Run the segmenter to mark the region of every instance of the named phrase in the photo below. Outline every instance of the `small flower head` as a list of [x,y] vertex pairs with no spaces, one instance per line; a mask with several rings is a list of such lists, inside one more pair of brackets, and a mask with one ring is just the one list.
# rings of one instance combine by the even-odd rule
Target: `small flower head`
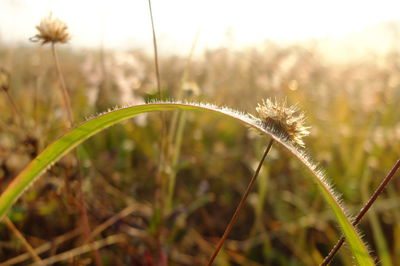
[[48,43],[66,43],[70,38],[68,31],[68,26],[62,21],[56,18],[53,18],[51,13],[48,16],[43,18],[40,23],[36,28],[39,33],[29,39],[34,42],[41,42],[42,45]]
[[278,102],[277,100],[273,101],[268,99],[262,101],[256,108],[259,117],[265,124],[274,128],[277,132],[285,137],[293,143],[302,147],[305,145],[302,138],[309,135],[309,127],[304,126],[305,117],[303,113],[299,112],[299,109],[295,106],[286,107],[286,101]]

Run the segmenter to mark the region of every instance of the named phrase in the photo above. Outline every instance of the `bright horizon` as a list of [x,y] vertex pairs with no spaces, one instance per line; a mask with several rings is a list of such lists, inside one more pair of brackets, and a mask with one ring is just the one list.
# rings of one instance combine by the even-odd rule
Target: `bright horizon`
[[[153,11],[160,50],[186,54],[198,32],[200,49],[216,47],[227,44],[238,47],[259,43],[265,40],[284,41],[295,41],[313,38],[340,38],[354,32],[360,31],[384,21],[399,20],[398,8],[400,4],[389,0],[375,1],[322,1],[314,0],[292,1],[287,0],[279,1],[230,1],[224,0],[216,1],[152,0]],[[98,48],[103,40],[105,48],[150,48],[152,41],[148,5],[147,0],[135,1],[113,0],[92,1],[72,0],[68,1],[54,0],[1,0],[0,5],[0,41],[28,43],[28,38],[36,34],[35,26],[39,24],[41,18],[50,13],[67,23],[72,36],[71,45],[75,47]]]

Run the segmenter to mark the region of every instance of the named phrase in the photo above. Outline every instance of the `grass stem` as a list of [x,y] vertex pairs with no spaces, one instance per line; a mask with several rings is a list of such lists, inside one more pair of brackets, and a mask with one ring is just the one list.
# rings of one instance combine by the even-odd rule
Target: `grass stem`
[[220,239],[216,246],[212,255],[207,264],[207,266],[211,266],[227,238],[233,227],[242,209],[247,198],[255,183],[257,177],[261,169],[263,163],[267,155],[270,150],[273,143],[273,139],[271,139],[260,161],[256,170],[239,203],[228,225],[227,226],[223,235]]
[[[162,243],[162,235],[161,230],[158,229],[162,227],[162,222],[164,217],[165,195],[166,194],[165,187],[165,181],[164,179],[166,166],[167,156],[167,124],[165,114],[161,112],[160,114],[161,126],[161,136],[159,146],[159,158],[157,174],[156,179],[155,202],[154,206],[156,215],[154,220],[158,220],[156,217],[158,212],[160,218],[158,223],[156,221],[156,244],[160,255],[163,252],[161,247]],[[154,59],[155,68],[157,84],[157,88],[158,96],[159,100],[162,100],[161,86],[158,55],[157,41],[152,9],[151,0],[148,0],[149,12],[151,23],[153,41]]]
[[[387,185],[393,177],[400,166],[400,161],[399,159],[375,191],[371,197],[361,210],[354,220],[353,219],[352,225],[355,226],[358,224],[365,214],[383,191]],[[345,240],[344,236],[342,236],[337,243],[332,249],[328,255],[321,264],[321,266],[324,266],[329,264],[335,255],[341,247],[343,244]]]
[[156,37],[155,28],[154,22],[152,9],[151,0],[148,0],[149,9],[151,22],[152,30],[153,43],[154,55],[154,59],[156,75],[157,83],[158,96],[161,101],[161,88],[160,77],[158,61],[158,56],[157,41]]
[[62,73],[61,66],[59,61],[57,52],[55,48],[55,43],[51,43],[51,48],[55,63],[58,77],[61,86],[60,87],[63,101],[67,114],[67,119],[69,123],[68,127],[69,129],[72,125],[73,121],[72,111],[69,94],[66,85],[64,77]]
[[[172,209],[172,204],[174,193],[176,181],[176,177],[179,157],[180,157],[181,145],[182,147],[183,134],[186,122],[186,112],[176,111],[173,114],[170,124],[169,129],[167,140],[167,154],[172,154],[172,165],[171,171],[169,175],[167,197],[166,208],[166,212],[169,213]],[[188,80],[190,69],[191,62],[192,58],[197,42],[199,33],[197,33],[191,47],[189,54],[187,58],[186,65],[182,77],[181,81],[181,85],[177,94],[177,99],[182,101],[183,97],[183,86],[184,82]]]
[[173,148],[172,161],[172,167],[168,182],[167,201],[166,205],[167,213],[169,213],[172,209],[172,205],[174,193],[176,182],[176,178],[178,167],[178,162],[182,145],[182,141],[184,136],[184,131],[186,120],[186,113],[184,112],[179,112],[181,113],[176,113],[179,115],[177,128],[176,131],[177,131]]
[[36,264],[41,265],[45,265],[35,251],[22,234],[15,226],[12,222],[8,217],[5,217],[4,221],[6,225],[14,234],[16,236],[26,249],[36,263]]

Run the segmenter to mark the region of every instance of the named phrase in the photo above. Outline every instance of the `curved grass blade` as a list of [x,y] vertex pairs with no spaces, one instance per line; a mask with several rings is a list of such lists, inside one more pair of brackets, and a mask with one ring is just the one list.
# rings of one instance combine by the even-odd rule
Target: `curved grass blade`
[[341,206],[339,198],[327,181],[324,175],[303,151],[292,145],[285,135],[271,125],[265,124],[259,119],[251,115],[243,113],[224,107],[219,107],[208,104],[169,102],[155,102],[153,103],[125,107],[104,113],[81,124],[51,144],[38,156],[13,180],[0,197],[0,220],[3,219],[6,213],[12,205],[33,182],[54,163],[71,150],[90,137],[103,130],[117,123],[143,113],[159,111],[186,110],[209,112],[223,116],[227,118],[232,118],[262,133],[270,136],[277,142],[284,146],[289,152],[300,160],[312,174],[314,180],[320,189],[322,195],[332,209],[338,221],[349,244],[356,261],[360,265],[375,265],[369,254],[368,250],[357,231],[352,225],[350,219],[346,214],[343,207]]

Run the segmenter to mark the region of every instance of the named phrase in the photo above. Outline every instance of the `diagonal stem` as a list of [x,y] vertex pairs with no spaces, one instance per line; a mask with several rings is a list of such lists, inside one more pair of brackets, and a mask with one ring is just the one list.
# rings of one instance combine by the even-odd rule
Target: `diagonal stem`
[[13,232],[23,245],[36,263],[39,265],[45,266],[41,259],[29,243],[22,234],[16,227],[8,217],[5,217],[4,221],[7,227]]
[[273,143],[273,139],[271,139],[262,157],[256,170],[239,203],[228,225],[227,226],[223,235],[220,239],[216,247],[215,248],[213,253],[207,264],[207,266],[211,266],[223,245],[234,225],[241,211],[248,196],[254,185],[263,163],[267,155],[270,150]]
[[[375,191],[371,197],[368,201],[360,211],[356,218],[354,220],[352,224],[354,227],[358,224],[365,214],[370,208],[375,201],[381,193],[382,193],[386,186],[393,177],[400,166],[400,161],[399,159]],[[321,264],[321,266],[325,266],[329,264],[337,252],[341,247],[343,244],[345,240],[344,236],[343,235],[327,256]]]

